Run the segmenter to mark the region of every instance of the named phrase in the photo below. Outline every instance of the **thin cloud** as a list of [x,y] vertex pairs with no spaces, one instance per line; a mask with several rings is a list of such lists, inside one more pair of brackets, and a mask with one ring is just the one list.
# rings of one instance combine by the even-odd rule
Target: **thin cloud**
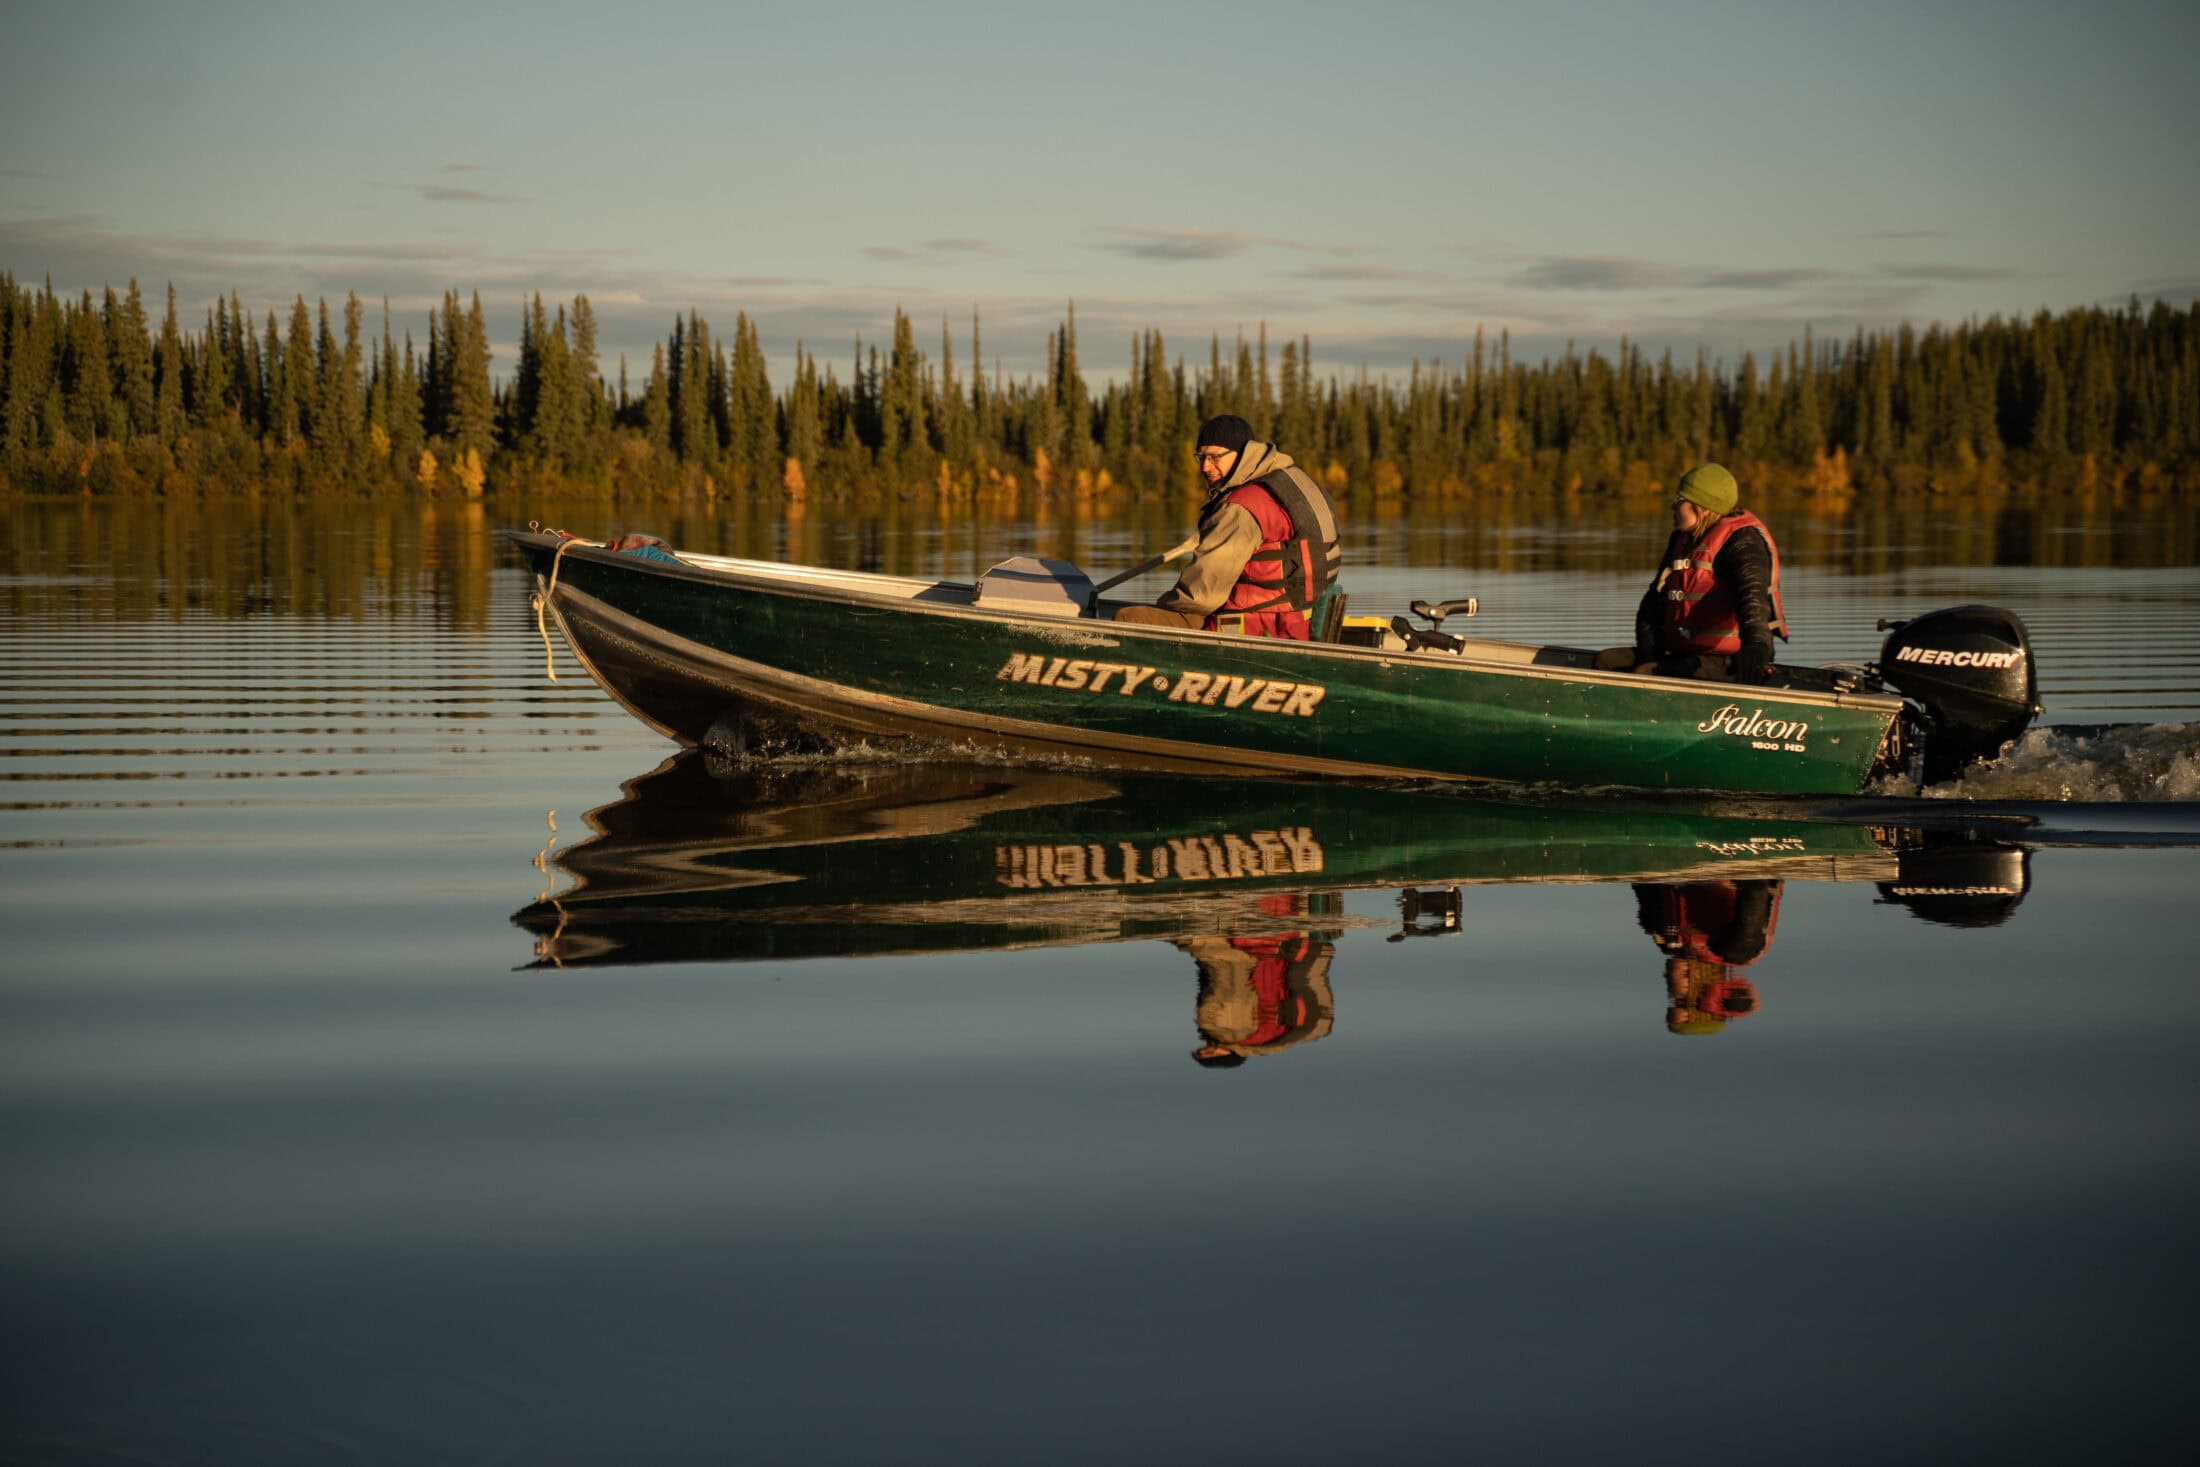
[[1502,278],[1501,283],[1517,289],[1588,292],[1619,292],[1675,289],[1717,291],[1784,292],[1874,280],[1893,280],[1944,283],[1997,282],[2016,278],[2017,272],[1999,267],[1951,263],[1879,264],[1860,274],[1815,266],[1740,268],[1683,265],[1630,257],[1588,256],[1554,256],[1538,259]]
[[2128,296],[2136,295],[2143,301],[2159,300],[2172,305],[2189,305],[2200,299],[2200,276],[2161,279],[2134,285],[2123,298],[2103,303],[2111,307],[2119,307],[2127,302]]
[[1441,276],[1433,272],[1370,264],[1334,264],[1313,266],[1284,273],[1294,278],[1323,281],[1366,281],[1425,282],[1439,280]]
[[1661,263],[1634,258],[1594,256],[1558,256],[1537,260],[1509,276],[1505,282],[1516,287],[1537,290],[1618,291],[1664,288],[1684,283],[1689,273]]
[[1883,263],[1873,267],[1882,275],[1897,279],[1957,283],[1993,283],[2017,278],[2018,271],[2006,268],[1945,263],[1903,264]]
[[473,188],[444,185],[418,185],[414,189],[423,200],[434,203],[495,204],[523,203],[528,201],[517,196],[493,193]]
[[922,241],[912,246],[884,245],[867,246],[862,251],[868,258],[891,263],[941,264],[951,256],[994,255],[1004,253],[998,246],[987,240],[971,237],[945,237]]
[[1705,274],[1689,282],[1692,287],[1702,289],[1750,290],[1788,290],[1837,278],[1835,272],[1815,267],[1796,267],[1783,269],[1735,270]]
[[486,171],[483,165],[467,162],[451,162],[440,166],[438,172],[448,174],[471,174]]
[[1114,237],[1094,247],[1135,259],[1163,262],[1193,262],[1232,258],[1257,247],[1346,258],[1372,253],[1372,246],[1349,243],[1320,243],[1238,231],[1120,225],[1102,225],[1099,232]]
[[1229,258],[1243,253],[1260,240],[1255,236],[1236,232],[1193,229],[1166,230],[1131,226],[1102,226],[1102,232],[1118,237],[1101,243],[1098,248],[1136,259],[1167,262],[1205,261]]
[[36,182],[56,182],[60,181],[56,175],[33,169],[0,169],[0,178],[17,181]]
[[361,243],[298,242],[165,232],[125,232],[108,230],[90,216],[74,215],[43,219],[0,220],[0,247],[66,253],[135,255],[149,261],[215,269],[232,268],[243,262],[308,257],[373,263],[448,260],[477,253],[464,246],[413,241]]
[[1897,240],[1940,239],[1952,237],[1949,231],[1936,229],[1909,229],[1877,231],[1863,233],[1855,237],[1866,239]]
[[1567,313],[1553,311],[1547,298],[1537,299],[1532,303],[1497,294],[1465,293],[1454,291],[1430,292],[1379,292],[1348,294],[1340,298],[1343,304],[1364,309],[1400,310],[1429,315],[1446,315],[1492,321],[1530,318],[1548,322]]

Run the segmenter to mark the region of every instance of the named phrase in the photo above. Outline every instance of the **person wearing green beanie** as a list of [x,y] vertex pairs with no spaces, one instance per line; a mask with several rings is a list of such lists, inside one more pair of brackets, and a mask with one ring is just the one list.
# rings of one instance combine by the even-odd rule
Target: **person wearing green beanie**
[[1724,466],[1707,462],[1690,469],[1677,480],[1672,501],[1673,530],[1652,582],[1638,606],[1633,645],[1600,651],[1593,664],[1599,670],[1757,684],[1763,682],[1772,666],[1775,638],[1788,638],[1780,590],[1779,555],[1769,529],[1756,516],[1740,508],[1738,482]]

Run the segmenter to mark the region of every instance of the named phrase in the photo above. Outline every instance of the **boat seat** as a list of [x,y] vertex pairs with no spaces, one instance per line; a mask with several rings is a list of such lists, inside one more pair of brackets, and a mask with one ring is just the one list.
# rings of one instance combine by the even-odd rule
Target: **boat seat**
[[1589,667],[1593,661],[1594,653],[1583,649],[1475,638],[1461,638],[1460,655],[1468,660],[1542,666]]
[[1539,649],[1533,661],[1537,666],[1554,666],[1581,669],[1593,669],[1596,653],[1590,649],[1555,646],[1546,646]]
[[1866,681],[1862,669],[1854,666],[1794,666],[1775,663],[1768,668],[1763,686],[1782,689],[1827,692],[1855,691],[1863,687]]

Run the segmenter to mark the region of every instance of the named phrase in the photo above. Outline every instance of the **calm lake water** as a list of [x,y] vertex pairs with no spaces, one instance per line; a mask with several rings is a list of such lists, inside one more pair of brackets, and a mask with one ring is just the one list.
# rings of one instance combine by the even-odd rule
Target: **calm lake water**
[[[2200,985],[2189,918],[2200,884],[2200,513],[2087,506],[1979,511],[1929,502],[1846,511],[1774,503],[1799,662],[1871,657],[1875,619],[1979,599],[2017,609],[2035,633],[2049,723],[2140,725],[2117,735],[2037,733],[2002,767],[1928,799],[1773,807],[1259,786],[859,756],[740,771],[674,752],[598,693],[559,643],[551,682],[522,572],[490,532],[533,517],[589,535],[644,528],[691,547],[959,576],[1025,550],[1112,570],[1177,537],[1169,510],[1118,523],[945,524],[917,510],[785,520],[670,507],[0,503],[0,873],[8,936],[0,973],[0,1461],[75,1463],[2145,1461],[2180,1455],[2200,1213]],[[1659,526],[1595,506],[1362,522],[1350,544],[1355,611],[1476,593],[1482,635],[1621,642]]]

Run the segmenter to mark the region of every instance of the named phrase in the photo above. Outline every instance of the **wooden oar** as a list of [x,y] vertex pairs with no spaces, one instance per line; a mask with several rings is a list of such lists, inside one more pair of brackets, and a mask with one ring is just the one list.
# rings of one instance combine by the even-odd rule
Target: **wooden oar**
[[1133,567],[1097,584],[1093,589],[1096,597],[1114,587],[1144,574],[1160,566],[1190,553],[1197,548],[1200,539],[1195,535],[1173,548],[1155,555]]

